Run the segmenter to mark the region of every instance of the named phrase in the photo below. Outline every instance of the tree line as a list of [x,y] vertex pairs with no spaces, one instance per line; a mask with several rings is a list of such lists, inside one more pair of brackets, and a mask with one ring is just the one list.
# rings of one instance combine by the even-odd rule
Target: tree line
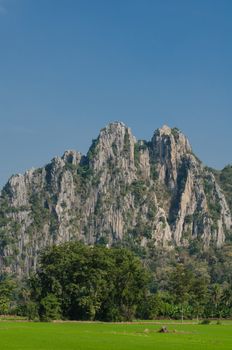
[[179,259],[160,266],[158,256],[154,257],[149,265],[149,260],[142,261],[129,250],[122,248],[108,248],[100,246],[87,246],[79,242],[70,242],[48,248],[41,254],[39,268],[29,279],[22,280],[20,284],[11,276],[2,273],[0,281],[0,314],[14,314],[25,316],[29,319],[47,321],[55,319],[115,321],[126,321],[136,319],[172,318],[176,319],[187,318],[227,318],[232,317],[232,287],[229,281],[221,283],[214,282],[212,277],[204,271],[203,265],[190,264],[188,259]]

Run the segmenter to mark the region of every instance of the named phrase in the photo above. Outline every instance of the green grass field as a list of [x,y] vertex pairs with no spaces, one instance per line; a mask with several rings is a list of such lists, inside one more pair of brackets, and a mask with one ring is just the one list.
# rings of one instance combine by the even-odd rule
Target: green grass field
[[156,350],[217,350],[232,349],[232,322],[225,322],[220,325],[212,324],[208,325],[168,323],[168,321],[161,324],[168,327],[171,333],[165,334],[157,333],[161,326],[160,324],[154,324],[150,322],[143,324],[117,324],[95,323],[40,323],[18,322],[0,322],[0,350],[6,350],[10,349],[19,350],[86,350],[138,350],[149,349]]

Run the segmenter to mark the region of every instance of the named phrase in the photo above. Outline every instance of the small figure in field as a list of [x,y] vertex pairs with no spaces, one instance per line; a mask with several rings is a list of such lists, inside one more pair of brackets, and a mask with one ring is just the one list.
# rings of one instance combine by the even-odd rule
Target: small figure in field
[[157,332],[162,333],[169,333],[169,332],[166,326],[162,326],[160,330]]

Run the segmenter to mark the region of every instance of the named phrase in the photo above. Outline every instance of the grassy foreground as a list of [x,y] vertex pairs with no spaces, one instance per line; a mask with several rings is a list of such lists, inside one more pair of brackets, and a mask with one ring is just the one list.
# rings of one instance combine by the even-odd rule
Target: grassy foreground
[[162,324],[144,323],[146,324],[117,324],[95,323],[39,323],[17,322],[0,322],[0,349],[6,350],[10,349],[19,350],[98,350],[137,350],[151,350],[191,350],[216,350],[232,349],[232,324],[228,322],[221,325],[212,324],[208,325],[186,324],[179,324],[175,323],[168,325],[168,321],[161,323],[169,328],[170,333],[166,334],[156,333]]

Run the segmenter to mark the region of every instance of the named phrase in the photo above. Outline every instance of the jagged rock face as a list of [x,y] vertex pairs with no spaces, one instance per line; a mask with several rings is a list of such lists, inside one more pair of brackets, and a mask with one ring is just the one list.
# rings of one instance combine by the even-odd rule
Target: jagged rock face
[[200,240],[206,249],[211,244],[221,246],[231,227],[231,214],[224,196],[212,173],[204,168],[200,162],[193,154],[187,138],[179,131],[166,126],[156,131],[150,142],[136,140],[129,129],[123,123],[117,122],[109,125],[101,131],[97,139],[93,142],[86,157],[75,151],[66,151],[62,158],[56,157],[44,168],[31,170],[22,175],[13,176],[1,192],[0,205],[0,252],[2,269],[20,274],[27,273],[37,267],[39,251],[48,245],[76,239],[82,240],[88,244],[121,244],[138,249],[147,249],[157,244],[170,249],[176,245],[188,246],[194,238]]
[[178,173],[179,168],[183,158],[184,157],[192,152],[191,147],[186,137],[176,129],[172,129],[165,125],[163,128],[157,130],[154,134],[152,141],[153,158],[157,165],[157,170],[159,175],[159,179],[167,185],[170,189],[174,189],[176,185]]

